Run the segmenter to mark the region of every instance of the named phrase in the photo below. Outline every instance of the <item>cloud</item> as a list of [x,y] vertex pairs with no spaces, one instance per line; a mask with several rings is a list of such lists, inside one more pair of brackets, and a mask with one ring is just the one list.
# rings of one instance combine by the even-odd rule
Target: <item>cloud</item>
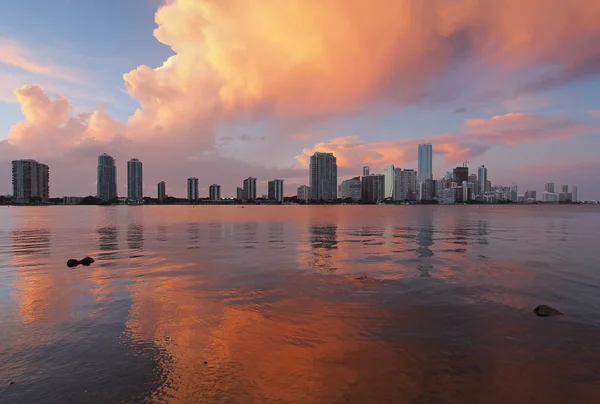
[[521,113],[512,113],[504,115],[494,116],[489,119],[465,119],[461,132],[454,134],[443,134],[418,138],[379,142],[364,142],[358,135],[336,138],[326,142],[318,143],[312,147],[304,149],[295,159],[305,167],[308,167],[309,156],[316,151],[335,153],[339,166],[358,168],[364,164],[380,167],[392,164],[401,166],[416,160],[416,151],[419,143],[432,143],[434,153],[441,154],[448,162],[456,162],[476,157],[482,154],[495,145],[514,146],[520,144],[553,140],[565,140],[577,135],[592,133],[600,130],[600,126],[578,123],[563,117]]
[[458,114],[463,114],[467,112],[468,111],[466,107],[457,107],[454,112]]
[[82,84],[81,76],[72,69],[49,62],[43,62],[38,60],[33,56],[31,51],[24,45],[16,41],[0,37],[0,64],[11,66],[27,72],[42,76],[48,77],[74,83]]
[[600,109],[596,109],[598,110],[592,110],[588,111],[588,115],[594,118],[600,118]]

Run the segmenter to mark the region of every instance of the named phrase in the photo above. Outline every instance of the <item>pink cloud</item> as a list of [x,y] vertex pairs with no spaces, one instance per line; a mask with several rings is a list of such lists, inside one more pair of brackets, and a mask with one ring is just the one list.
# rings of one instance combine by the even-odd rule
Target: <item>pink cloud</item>
[[596,109],[598,110],[594,110],[588,111],[588,114],[592,117],[596,118],[600,118],[600,109]]

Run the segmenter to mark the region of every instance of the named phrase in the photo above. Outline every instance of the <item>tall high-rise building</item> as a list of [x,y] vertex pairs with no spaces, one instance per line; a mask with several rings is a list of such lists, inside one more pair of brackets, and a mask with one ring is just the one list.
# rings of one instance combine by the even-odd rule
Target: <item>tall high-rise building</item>
[[16,160],[12,161],[12,170],[13,196],[17,202],[28,202],[33,198],[40,198],[43,200],[49,199],[49,166],[30,159],[25,160]]
[[544,187],[544,192],[550,193],[554,193],[555,185],[553,182],[548,182],[550,183],[546,183]]
[[244,191],[242,187],[237,187],[236,192],[236,199],[241,200],[245,199],[244,198]]
[[572,186],[572,202],[578,202],[578,190],[577,186]]
[[525,198],[526,202],[535,202],[537,199],[536,191],[534,190],[527,190],[525,193]]
[[115,161],[110,155],[103,153],[98,157],[97,178],[97,197],[104,201],[108,201],[117,198],[117,191],[116,170]]
[[162,181],[158,183],[157,190],[157,194],[158,200],[162,202],[163,201],[166,199],[166,183],[163,181]]
[[310,189],[307,185],[302,185],[297,188],[297,198],[298,200],[307,201],[310,199]]
[[428,179],[433,179],[432,174],[432,145],[428,143],[429,144],[418,144],[418,182],[423,182]]
[[385,187],[384,198],[387,199],[393,199],[394,195],[395,177],[395,169],[394,165],[389,165],[386,169],[384,173],[385,179]]
[[478,184],[477,178],[477,174],[473,173],[468,176],[468,182],[475,184]]
[[350,198],[354,201],[360,201],[362,197],[362,186],[361,177],[357,176],[343,181],[340,186],[340,193],[339,197],[342,199]]
[[273,201],[282,202],[284,197],[283,187],[284,183],[283,180],[277,179],[273,180],[268,182],[268,199]]
[[329,201],[337,199],[337,161],[333,153],[325,153],[315,152],[310,158],[310,165],[309,169],[311,198],[313,200],[322,200]]
[[569,191],[569,186],[567,185],[561,185],[561,193],[568,193]]
[[399,200],[416,200],[418,191],[417,173],[411,169],[406,169],[401,171],[401,182],[402,188]]
[[187,199],[190,201],[197,201],[199,196],[199,182],[198,178],[194,177],[191,177],[187,179]]
[[220,185],[216,184],[212,184],[209,188],[209,199],[213,201],[217,201],[221,200],[221,189]]
[[463,166],[461,167],[457,167],[453,169],[453,179],[457,184],[461,184],[464,182],[469,182],[469,178],[468,167]]
[[423,182],[419,183],[419,199],[423,201],[424,200],[431,200],[435,197],[436,193],[436,181],[434,180],[428,179]]
[[514,202],[515,204],[518,200],[518,187],[516,183],[513,183],[510,188],[510,201]]
[[487,168],[483,165],[481,165],[478,170],[478,192],[479,194],[483,194],[487,191],[488,185],[487,172]]
[[370,175],[362,177],[361,194],[362,192],[361,200],[365,203],[376,203],[384,200],[385,196],[385,175],[381,174],[370,174]]
[[394,181],[393,200],[396,201],[401,200],[402,192],[403,188],[402,183],[402,169],[398,167],[397,166],[394,170]]
[[133,158],[127,162],[127,173],[128,195],[128,200],[141,201],[143,198],[143,187],[142,166],[142,162],[135,158]]
[[362,176],[368,176],[370,174],[370,170],[369,166],[363,166],[363,172]]
[[243,181],[244,200],[251,201],[256,200],[256,178],[252,177],[249,177]]

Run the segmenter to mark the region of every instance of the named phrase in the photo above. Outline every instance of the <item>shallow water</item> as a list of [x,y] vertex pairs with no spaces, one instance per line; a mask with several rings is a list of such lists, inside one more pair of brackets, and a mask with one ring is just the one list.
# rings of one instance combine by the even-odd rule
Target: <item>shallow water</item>
[[[169,402],[179,403],[600,403],[600,208],[592,206],[248,206],[121,206],[117,207],[13,207],[0,209],[0,403]],[[565,316],[538,319],[531,310],[541,302],[559,308]],[[66,268],[66,260],[90,255],[98,261],[89,267]]]

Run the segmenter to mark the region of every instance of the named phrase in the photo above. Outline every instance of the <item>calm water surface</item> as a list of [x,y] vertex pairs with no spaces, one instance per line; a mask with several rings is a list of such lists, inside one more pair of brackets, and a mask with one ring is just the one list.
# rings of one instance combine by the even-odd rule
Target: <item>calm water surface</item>
[[[218,403],[600,403],[600,211],[599,207],[495,206],[470,207],[416,206],[267,206],[225,207],[207,206],[121,207],[0,207],[0,401],[8,403],[135,403],[139,402]],[[537,318],[531,311],[539,303],[551,304],[567,314],[561,317]],[[66,259],[92,256],[98,261],[90,267],[66,268]]]

